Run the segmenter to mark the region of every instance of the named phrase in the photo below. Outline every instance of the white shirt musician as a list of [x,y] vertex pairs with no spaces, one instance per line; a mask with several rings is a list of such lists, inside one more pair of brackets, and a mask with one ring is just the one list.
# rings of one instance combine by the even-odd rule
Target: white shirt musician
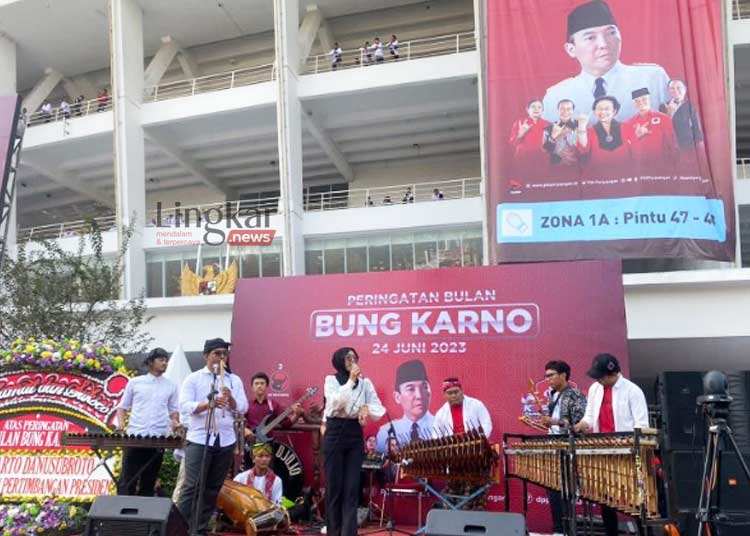
[[[649,424],[647,404],[644,393],[639,387],[622,376],[618,360],[610,354],[604,353],[594,357],[588,376],[596,380],[589,389],[585,414],[583,418],[574,428],[576,432],[584,432],[590,430],[596,433],[629,432],[637,428],[647,428]],[[602,519],[606,536],[615,536],[619,533],[616,509],[601,504]]]
[[[203,350],[206,367],[191,374],[184,381],[180,396],[180,412],[190,413],[185,451],[185,477],[180,496],[178,507],[184,518],[189,522],[191,533],[196,536],[205,536],[208,532],[208,522],[214,510],[220,489],[232,463],[236,438],[233,413],[246,413],[248,404],[240,377],[228,372],[222,373],[229,355],[229,343],[220,338],[205,341]],[[202,502],[194,507],[202,487]],[[202,478],[201,471],[205,458],[205,467]],[[212,395],[211,389],[214,384],[217,389]],[[211,411],[212,404],[216,408]]]
[[437,436],[442,436],[463,433],[473,429],[478,430],[480,426],[486,437],[490,437],[493,429],[490,415],[485,405],[479,400],[465,395],[459,378],[448,378],[442,382],[443,392],[447,401],[440,409],[435,416],[434,431]]
[[[163,376],[168,364],[169,354],[163,348],[156,348],[150,352],[144,362],[148,369],[148,374],[131,379],[128,383],[117,411],[118,430],[123,430],[125,426],[126,412],[131,412],[126,432],[132,435],[160,437],[169,435],[171,429],[179,424],[177,385]],[[118,494],[153,496],[155,482],[163,459],[163,449],[143,448],[126,448],[123,456],[122,472],[118,485]]]
[[283,483],[281,478],[270,469],[273,453],[271,444],[265,444],[259,443],[254,445],[252,450],[254,467],[235,476],[234,480],[246,486],[251,487],[264,494],[267,499],[278,506],[282,506],[283,492]]

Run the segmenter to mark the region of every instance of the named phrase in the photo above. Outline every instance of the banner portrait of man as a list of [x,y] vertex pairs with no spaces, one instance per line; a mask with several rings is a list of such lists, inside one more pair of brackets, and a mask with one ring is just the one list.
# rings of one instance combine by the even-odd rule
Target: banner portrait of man
[[493,259],[501,262],[599,258],[687,257],[721,260],[733,260],[735,231],[722,32],[722,12],[720,0],[541,0],[488,2],[487,102],[488,106],[489,216],[491,222]]

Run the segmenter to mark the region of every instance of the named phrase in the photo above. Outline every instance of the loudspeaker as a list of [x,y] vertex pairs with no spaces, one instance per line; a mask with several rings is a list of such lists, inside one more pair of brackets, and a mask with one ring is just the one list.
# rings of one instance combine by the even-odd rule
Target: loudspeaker
[[455,536],[476,535],[499,536],[525,536],[526,532],[525,517],[520,513],[508,513],[450,510],[434,509],[429,511],[426,522],[425,532],[426,536]]
[[84,536],[188,536],[188,525],[172,502],[170,498],[124,496],[101,496],[96,498],[89,513]]
[[[669,479],[668,487],[670,491],[669,504],[669,513],[675,515],[697,511],[701,488],[701,477],[703,469],[704,458],[701,450],[694,451],[676,451],[669,453],[665,461],[668,465],[667,472]],[[715,501],[723,513],[750,511],[750,487],[735,453],[730,451],[722,450],[720,461],[720,476],[715,494]],[[750,453],[745,452],[743,455],[746,461],[750,461]]]
[[703,448],[705,441],[705,431],[702,419],[698,418],[699,408],[696,403],[697,397],[703,395],[702,378],[703,372],[693,371],[687,372],[664,372],[659,375],[657,383],[657,399],[661,410],[662,422],[666,450],[690,450]]

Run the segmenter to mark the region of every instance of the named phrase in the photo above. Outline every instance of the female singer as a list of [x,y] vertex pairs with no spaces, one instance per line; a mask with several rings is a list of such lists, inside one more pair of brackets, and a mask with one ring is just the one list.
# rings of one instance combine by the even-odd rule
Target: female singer
[[357,512],[361,467],[364,455],[364,442],[362,428],[366,423],[368,417],[378,421],[385,413],[385,409],[380,401],[371,381],[362,377],[358,356],[354,348],[339,348],[333,355],[332,362],[336,374],[325,377],[325,407],[326,429],[323,445],[326,482],[326,526],[328,536],[357,536]]

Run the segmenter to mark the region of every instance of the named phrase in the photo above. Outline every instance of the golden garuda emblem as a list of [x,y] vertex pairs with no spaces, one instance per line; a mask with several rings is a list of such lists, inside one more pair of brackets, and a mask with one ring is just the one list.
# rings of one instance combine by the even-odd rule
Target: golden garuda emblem
[[225,294],[234,292],[238,276],[238,268],[236,260],[234,260],[222,273],[218,264],[211,264],[203,268],[203,278],[192,271],[187,263],[183,267],[181,275],[181,296],[187,296],[204,295]]

